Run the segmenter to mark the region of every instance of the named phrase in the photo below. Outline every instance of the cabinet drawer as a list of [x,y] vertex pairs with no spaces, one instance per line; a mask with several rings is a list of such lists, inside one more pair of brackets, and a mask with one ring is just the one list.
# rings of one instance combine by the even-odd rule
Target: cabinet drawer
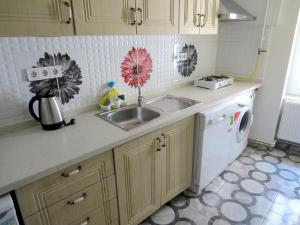
[[18,200],[23,216],[27,217],[77,192],[105,178],[114,174],[114,169],[112,151],[109,151],[70,167],[61,171],[48,176],[47,177],[16,190]]
[[100,207],[108,207],[107,205],[110,199],[116,198],[115,175],[96,183],[77,193],[72,195],[65,199],[25,219],[27,225],[67,225],[78,218],[84,218],[86,214]]
[[80,218],[68,225],[117,225],[118,223],[118,212],[117,199],[115,198],[106,203],[102,206],[86,214]]

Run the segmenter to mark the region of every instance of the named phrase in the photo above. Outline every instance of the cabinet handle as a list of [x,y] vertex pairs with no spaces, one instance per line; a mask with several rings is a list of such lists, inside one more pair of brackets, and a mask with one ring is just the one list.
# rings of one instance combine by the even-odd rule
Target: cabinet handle
[[202,28],[203,27],[205,27],[207,22],[207,18],[206,14],[202,14],[203,20]]
[[[204,27],[205,25],[205,21],[204,23],[205,18],[205,14],[200,14],[200,24],[199,22],[200,27]],[[202,18],[203,18],[203,19],[202,20]]]
[[74,205],[81,202],[86,199],[87,196],[86,193],[83,193],[82,197],[80,197],[74,200],[70,201],[68,201],[69,206],[70,205]]
[[136,23],[136,9],[133,7],[131,7],[129,11],[129,15],[130,21],[131,19],[130,25],[134,26]]
[[161,139],[157,137],[157,139],[159,146],[157,149],[157,151],[161,151]]
[[77,166],[79,167],[77,169],[67,173],[62,173],[61,176],[66,177],[71,177],[79,173],[80,173],[80,172],[82,168],[81,166]]
[[144,16],[143,12],[141,8],[138,8],[137,11],[139,12],[140,16],[140,22],[137,24],[140,26],[145,22],[143,20]]
[[70,24],[72,22],[73,18],[72,10],[71,6],[69,2],[65,1],[64,4],[68,9],[69,14],[69,18],[68,19],[66,22],[68,24]]
[[164,133],[160,134],[162,135],[164,142],[163,140],[162,148],[165,148],[166,146],[166,135]]
[[[202,22],[201,17],[202,19],[201,14],[197,14],[197,21],[196,22],[197,24],[196,27],[200,27]],[[197,22],[198,22],[199,23],[197,23]]]
[[90,220],[90,218],[88,216],[85,221],[79,225],[88,225]]

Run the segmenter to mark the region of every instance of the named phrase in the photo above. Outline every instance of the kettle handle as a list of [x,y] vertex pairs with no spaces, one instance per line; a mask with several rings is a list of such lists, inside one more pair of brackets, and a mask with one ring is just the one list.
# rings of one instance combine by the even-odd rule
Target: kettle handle
[[41,97],[36,95],[37,96],[32,97],[32,98],[29,103],[29,111],[32,116],[35,120],[40,121],[40,119],[36,114],[34,111],[33,106],[33,105],[36,100],[40,100]]

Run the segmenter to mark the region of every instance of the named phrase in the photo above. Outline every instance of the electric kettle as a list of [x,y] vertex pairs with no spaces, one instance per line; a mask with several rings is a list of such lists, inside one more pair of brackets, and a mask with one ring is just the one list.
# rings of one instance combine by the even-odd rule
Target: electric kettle
[[[44,96],[35,96],[30,100],[29,105],[29,111],[33,118],[41,123],[43,129],[48,130],[55,130],[71,124],[75,124],[75,120],[73,118],[67,125],[64,119],[63,112],[62,112],[59,100],[57,99],[55,95],[46,95]],[[33,108],[35,101],[38,101],[38,107],[39,115],[37,116]]]

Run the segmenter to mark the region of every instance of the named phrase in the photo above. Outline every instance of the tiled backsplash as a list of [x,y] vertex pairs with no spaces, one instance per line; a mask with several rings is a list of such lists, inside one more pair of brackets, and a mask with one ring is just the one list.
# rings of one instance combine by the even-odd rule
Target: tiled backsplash
[[150,79],[143,88],[143,92],[149,92],[153,90],[169,87],[187,79],[178,73],[176,65],[174,63],[174,51],[179,51],[186,44],[194,44],[198,54],[196,69],[191,76],[207,75],[213,73],[215,69],[217,46],[217,36],[180,36],[176,35],[162,36],[81,36],[59,37],[42,37],[0,38],[0,116],[0,127],[2,127],[29,120],[31,117],[28,112],[28,103],[33,95],[29,90],[29,83],[26,78],[26,74],[25,69],[36,65],[39,58],[44,57],[44,53],[55,54],[59,52],[63,54],[67,53],[78,65],[81,69],[82,75],[82,83],[79,94],[67,104],[63,105],[64,111],[82,108],[91,105],[97,104],[101,91],[109,80],[115,80],[118,89],[126,95],[131,95],[136,93],[135,89],[130,87],[124,83],[121,74],[121,63],[124,58],[132,47],[139,47],[146,48],[151,55],[153,63],[153,71]]

